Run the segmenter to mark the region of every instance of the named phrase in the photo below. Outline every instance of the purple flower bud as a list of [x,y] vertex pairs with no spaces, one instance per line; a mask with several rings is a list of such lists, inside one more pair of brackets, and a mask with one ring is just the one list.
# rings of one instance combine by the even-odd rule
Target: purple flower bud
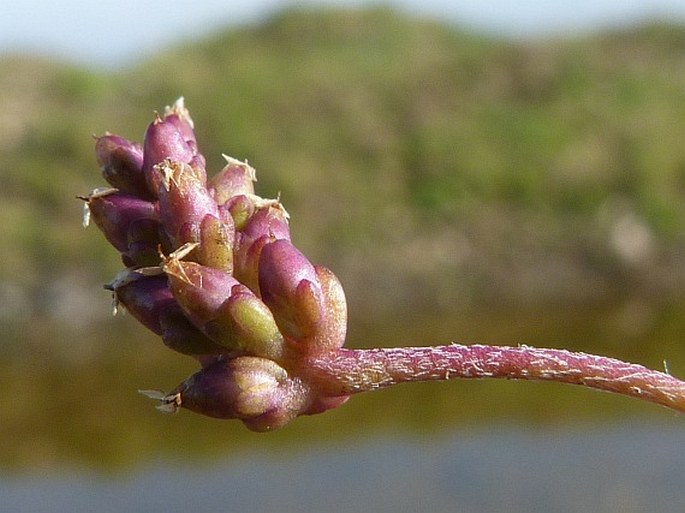
[[211,355],[228,354],[227,349],[221,345],[217,344],[204,334],[186,318],[178,304],[176,304],[171,307],[162,310],[159,317],[159,322],[161,330],[160,334],[163,342],[169,348],[179,353],[192,356],[199,360],[204,366],[217,357]]
[[203,264],[218,268],[231,274],[233,267],[233,254],[234,232],[232,216],[220,212],[214,200],[188,164],[166,161],[158,167],[164,175],[164,181],[159,190],[159,200],[160,216],[163,228],[175,248],[186,243],[195,242],[201,243],[194,254],[194,259]]
[[187,108],[185,108],[184,102],[184,98],[180,96],[172,106],[165,106],[164,121],[174,125],[178,130],[191,151],[193,156],[189,164],[193,167],[203,184],[207,183],[206,168],[206,158],[199,152],[194,127],[194,123]]
[[162,400],[169,404],[173,404],[207,416],[223,419],[242,419],[248,428],[255,431],[270,431],[282,427],[308,407],[310,402],[308,389],[299,381],[289,379],[286,370],[270,360],[262,358],[245,356],[229,359],[221,359],[188,378]]
[[94,191],[88,198],[82,198],[86,201],[90,217],[100,229],[111,244],[122,253],[122,258],[126,266],[135,266],[154,265],[158,263],[157,247],[160,243],[159,236],[159,218],[157,207],[154,203],[126,193],[119,192],[113,189],[102,191]]
[[246,224],[240,235],[242,245],[250,244],[250,242],[266,236],[273,240],[279,240],[281,239],[290,240],[290,233],[287,214],[277,201],[273,200],[266,200],[266,204],[263,208],[256,204],[257,208],[254,214]]
[[287,336],[300,341],[322,333],[326,306],[324,298],[315,268],[304,255],[287,240],[282,239],[267,244],[262,248],[259,261],[259,287],[262,299],[270,308],[282,333]]
[[267,306],[246,287],[240,284],[231,276],[218,270],[191,262],[170,258],[165,263],[163,267],[169,278],[170,288],[184,312],[194,325],[214,341],[230,351],[278,359],[282,357],[284,342],[273,317]]
[[179,246],[187,242],[199,242],[199,240],[178,240],[179,233],[184,225],[192,225],[199,233],[199,226],[202,220],[207,214],[219,219],[219,213],[217,205],[190,165],[181,162],[166,160],[156,167],[164,179],[159,190],[159,204],[161,223],[171,239]]
[[216,344],[190,323],[183,313],[168,287],[166,276],[162,274],[154,276],[146,276],[139,271],[123,271],[108,287],[113,291],[117,302],[125,307],[128,312],[138,321],[157,335],[161,335],[163,341],[167,347],[180,353],[198,357],[225,352],[225,348]]
[[185,106],[183,97],[179,97],[173,105],[165,107],[164,116],[164,121],[170,122],[177,128],[188,145],[194,150],[194,154],[198,154],[196,137],[194,131],[194,123],[187,108]]
[[247,222],[243,230],[236,234],[236,250],[234,256],[234,274],[236,278],[250,288],[254,293],[259,294],[259,258],[262,248],[266,243],[276,240],[291,240],[286,215],[284,210],[275,206],[268,206],[258,209]]
[[160,324],[160,314],[176,302],[168,288],[166,276],[162,275],[152,276],[146,276],[139,272],[127,269],[123,271],[109,284],[104,287],[113,291],[117,303],[123,305],[132,316],[155,334],[160,335],[162,331]]
[[173,122],[167,122],[158,116],[149,126],[145,134],[144,149],[143,170],[149,190],[154,197],[158,196],[158,192],[164,177],[156,166],[166,160],[168,160],[189,164],[195,155],[184,139],[183,135]]
[[227,162],[226,166],[210,180],[208,187],[216,200],[217,204],[222,205],[231,198],[238,195],[254,195],[254,181],[256,181],[256,174],[254,169],[245,162],[239,161],[228,156],[223,155]]
[[160,239],[160,225],[158,219],[146,218],[142,218],[132,222],[129,227],[128,232],[128,250],[122,253],[122,262],[128,267],[140,267],[158,265],[160,260],[159,254],[160,246],[164,250],[169,250],[168,244]]
[[102,175],[109,184],[123,192],[142,197],[147,199],[151,198],[142,169],[143,163],[143,151],[141,146],[122,137],[111,134],[107,134],[96,139],[95,149],[97,161],[101,167]]
[[164,114],[164,122],[174,125],[180,133],[182,138],[189,148],[193,156],[193,158],[190,163],[193,167],[197,167],[203,182],[206,184],[206,159],[199,151],[196,135],[194,131],[194,123],[187,108],[185,108],[183,96],[181,97],[171,106],[166,106]]
[[193,262],[183,261],[170,257],[164,262],[162,267],[168,278],[171,291],[186,315],[194,325],[202,330],[207,323],[215,319],[219,308],[233,292],[234,287],[243,287],[234,277],[222,271]]

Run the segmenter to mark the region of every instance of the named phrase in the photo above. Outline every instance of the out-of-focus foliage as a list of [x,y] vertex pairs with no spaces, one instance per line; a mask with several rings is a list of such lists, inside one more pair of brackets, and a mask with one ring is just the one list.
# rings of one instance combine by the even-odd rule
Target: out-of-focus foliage
[[[562,40],[514,42],[477,35],[431,21],[412,19],[383,8],[357,11],[285,11],[256,26],[237,28],[169,51],[129,69],[107,74],[23,56],[0,58],[0,161],[0,255],[0,345],[3,349],[0,377],[4,391],[0,433],[6,441],[27,432],[32,445],[0,445],[0,460],[19,464],[69,457],[70,442],[91,439],[75,456],[126,460],[154,441],[156,424],[179,434],[198,429],[213,447],[219,435],[195,419],[119,418],[120,403],[140,405],[133,394],[137,387],[172,386],[193,364],[168,353],[125,321],[108,319],[107,294],[100,288],[121,266],[98,232],[81,230],[78,196],[103,183],[95,164],[91,135],[111,131],[138,141],[156,109],[184,95],[197,124],[198,140],[212,170],[222,168],[221,152],[249,161],[258,171],[260,195],[280,196],[291,214],[294,242],[314,261],[328,265],[341,279],[351,302],[351,344],[381,345],[450,342],[533,343],[607,352],[651,364],[684,355],[680,347],[664,348],[685,321],[675,306],[685,282],[685,27],[656,24]],[[405,414],[450,426],[468,407],[483,415],[503,392],[509,394],[503,413],[536,411],[522,397],[543,397],[531,386],[477,385],[486,399],[472,395],[476,385],[432,385],[432,401],[408,400],[414,394],[426,394],[427,386],[352,403],[336,418],[350,420],[370,404],[391,412],[411,403]],[[547,410],[550,417],[569,406],[563,397]],[[337,421],[322,419],[309,429],[331,428]],[[645,342],[662,342],[653,355]],[[126,449],[111,450],[120,441]]]

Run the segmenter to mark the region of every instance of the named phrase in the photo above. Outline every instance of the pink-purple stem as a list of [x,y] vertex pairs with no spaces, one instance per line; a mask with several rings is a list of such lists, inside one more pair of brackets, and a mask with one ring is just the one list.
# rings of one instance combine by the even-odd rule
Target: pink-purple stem
[[558,349],[542,349],[524,346],[516,347],[454,344],[445,346],[368,349],[341,349],[323,356],[309,359],[307,372],[314,381],[325,387],[337,388],[341,394],[351,394],[391,386],[397,383],[465,378],[490,378],[551,381],[578,385],[634,397],[685,412],[685,383],[669,374],[612,358]]

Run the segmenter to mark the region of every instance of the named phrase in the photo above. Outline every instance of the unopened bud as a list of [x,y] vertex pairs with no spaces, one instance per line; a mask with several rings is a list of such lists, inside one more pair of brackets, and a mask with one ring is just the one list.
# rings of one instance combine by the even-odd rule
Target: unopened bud
[[155,167],[166,159],[187,164],[193,159],[194,153],[185,140],[183,136],[174,123],[167,122],[158,116],[149,126],[145,134],[144,147],[143,170],[150,193],[156,198],[163,180],[163,176]]
[[224,272],[192,262],[181,261],[175,258],[165,260],[163,267],[169,278],[169,287],[188,319],[212,340],[229,351],[278,359],[282,356],[284,343],[275,321],[267,306],[246,287]]
[[325,306],[324,308],[325,316],[321,331],[317,334],[316,339],[313,343],[312,351],[318,351],[322,352],[331,351],[341,348],[344,344],[346,339],[347,321],[347,309],[346,300],[343,288],[340,282],[333,272],[326,268],[321,266],[315,266],[315,270],[322,292]]
[[[207,213],[218,216],[218,209],[215,202],[198,176],[196,169],[187,163],[167,159],[155,166],[162,179],[159,195],[160,199],[160,208],[165,226],[177,228],[169,231],[178,231],[178,226],[187,222],[197,222]],[[172,221],[174,215],[178,216],[182,220]]]
[[142,271],[126,270],[118,275],[107,287],[112,290],[118,303],[124,306],[129,313],[142,324],[156,334],[161,336],[166,346],[173,350],[186,355],[199,356],[214,354],[225,352],[225,348],[216,344],[188,321],[169,289],[166,275],[146,276]]
[[233,249],[234,235],[233,220],[231,216],[221,212],[206,188],[189,165],[178,162],[165,161],[157,167],[164,176],[164,180],[159,192],[160,219],[165,232],[175,248],[190,242],[200,243],[192,258],[200,263],[221,269],[228,273],[233,271]]
[[194,131],[194,123],[187,108],[185,106],[183,97],[179,97],[173,105],[165,107],[164,116],[164,121],[173,124],[179,131],[183,139],[191,149],[194,155],[198,154],[197,140]]
[[102,175],[108,183],[122,192],[146,198],[151,198],[142,169],[143,163],[143,151],[141,146],[122,137],[109,134],[96,138],[95,150],[97,160],[101,167]]
[[245,162],[240,161],[231,157],[223,155],[227,162],[226,166],[210,180],[208,187],[213,194],[216,201],[219,205],[223,204],[231,198],[238,195],[254,195],[254,181],[256,181],[256,173],[254,169]]
[[159,233],[159,218],[156,205],[151,202],[129,194],[120,192],[114,189],[95,191],[87,197],[83,198],[87,203],[90,218],[104,234],[106,239],[121,253],[126,266],[138,266],[153,265],[159,262],[156,248],[160,244]]
[[173,402],[179,406],[201,414],[220,419],[242,419],[248,428],[257,431],[270,431],[282,427],[308,407],[309,399],[306,389],[297,381],[289,379],[286,370],[270,360],[256,357],[237,357],[230,359],[222,359],[196,373],[188,378],[169,394],[159,400],[168,403]]
[[277,206],[269,206],[258,209],[246,223],[244,229],[236,234],[236,249],[234,259],[234,276],[259,295],[259,260],[261,251],[264,245],[275,240],[290,240],[289,228],[285,211]]
[[162,267],[169,280],[169,288],[185,313],[194,325],[201,329],[216,317],[219,308],[231,294],[234,287],[242,287],[238,281],[230,275],[222,271],[193,262],[183,261],[172,257],[166,259]]
[[205,325],[204,330],[210,338],[228,349],[244,354],[266,357],[278,361],[284,356],[285,343],[271,311],[253,292],[246,287],[234,287],[231,295],[218,309],[216,317]]
[[286,335],[297,340],[313,337],[321,333],[325,314],[325,302],[315,269],[308,259],[287,240],[279,240],[267,244],[262,248],[259,263],[259,286],[261,297],[271,310],[281,331]]

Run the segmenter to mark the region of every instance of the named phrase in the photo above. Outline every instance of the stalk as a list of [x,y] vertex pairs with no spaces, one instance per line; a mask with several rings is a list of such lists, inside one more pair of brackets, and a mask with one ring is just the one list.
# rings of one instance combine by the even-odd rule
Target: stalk
[[560,349],[535,348],[526,346],[511,347],[501,346],[452,344],[444,346],[367,349],[341,349],[308,360],[306,371],[317,384],[343,394],[351,394],[383,388],[402,383],[439,380],[496,378],[514,380],[550,381],[577,385],[629,396],[665,406],[685,413],[685,383],[669,374],[612,358]]

